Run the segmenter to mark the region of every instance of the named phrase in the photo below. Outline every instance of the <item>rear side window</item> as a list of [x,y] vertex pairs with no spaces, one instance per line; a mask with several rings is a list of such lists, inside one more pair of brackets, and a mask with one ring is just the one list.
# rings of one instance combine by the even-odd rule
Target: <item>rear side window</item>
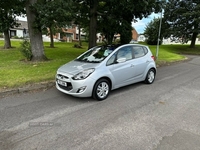
[[136,47],[138,46],[134,46],[133,49],[134,57],[137,58],[141,57],[145,55],[147,55],[145,54],[149,51],[147,49],[140,46]]

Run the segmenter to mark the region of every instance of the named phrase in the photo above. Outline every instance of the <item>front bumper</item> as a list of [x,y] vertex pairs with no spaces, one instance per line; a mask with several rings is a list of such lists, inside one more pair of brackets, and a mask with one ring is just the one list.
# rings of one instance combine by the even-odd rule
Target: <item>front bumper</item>
[[90,77],[90,76],[83,80],[73,80],[72,78],[73,76],[69,74],[63,73],[57,73],[56,78],[56,88],[60,91],[66,94],[71,95],[77,97],[91,97],[92,95],[93,89],[95,82],[95,80],[91,78]]

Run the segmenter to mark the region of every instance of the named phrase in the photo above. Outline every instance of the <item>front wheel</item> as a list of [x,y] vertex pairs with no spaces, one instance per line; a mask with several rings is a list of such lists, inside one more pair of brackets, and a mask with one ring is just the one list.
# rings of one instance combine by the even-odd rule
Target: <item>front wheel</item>
[[146,76],[145,83],[150,84],[152,84],[154,82],[155,78],[155,70],[154,69],[150,69],[147,74]]
[[101,79],[97,81],[94,87],[93,92],[93,98],[99,100],[99,101],[103,100],[107,98],[110,92],[110,84],[108,80],[104,79]]

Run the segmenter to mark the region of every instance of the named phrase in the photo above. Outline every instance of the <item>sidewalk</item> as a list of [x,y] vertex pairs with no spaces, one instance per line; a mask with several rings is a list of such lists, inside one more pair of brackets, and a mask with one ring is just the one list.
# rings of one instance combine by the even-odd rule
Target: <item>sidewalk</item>
[[53,80],[51,81],[43,82],[39,83],[29,84],[22,87],[7,89],[0,90],[0,98],[11,95],[23,93],[32,91],[45,90],[46,90],[54,86],[55,86],[55,81]]

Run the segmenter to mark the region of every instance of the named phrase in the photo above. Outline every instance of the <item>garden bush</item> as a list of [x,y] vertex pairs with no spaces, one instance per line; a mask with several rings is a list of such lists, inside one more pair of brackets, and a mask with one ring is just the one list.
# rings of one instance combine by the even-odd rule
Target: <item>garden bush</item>
[[20,49],[19,47],[21,54],[22,52],[23,57],[24,55],[28,61],[30,61],[32,57],[31,45],[29,40],[25,39],[24,39],[20,46]]

